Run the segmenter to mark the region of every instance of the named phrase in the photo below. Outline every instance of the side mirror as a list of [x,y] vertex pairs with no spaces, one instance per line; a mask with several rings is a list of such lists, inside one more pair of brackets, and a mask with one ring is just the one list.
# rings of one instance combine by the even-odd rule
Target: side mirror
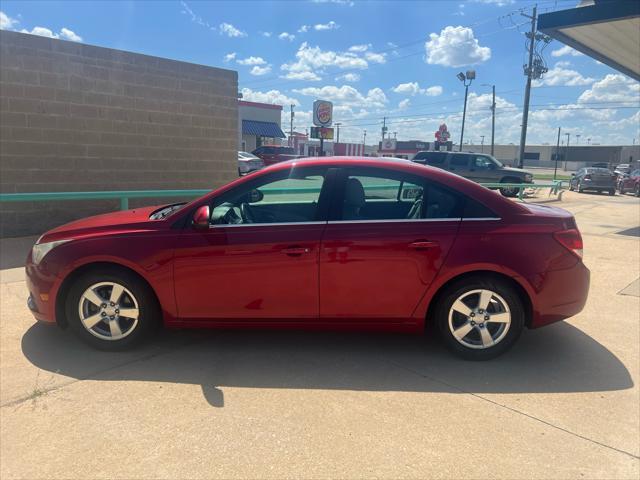
[[199,230],[208,230],[209,228],[210,210],[208,205],[201,205],[196,211],[193,217],[193,225],[194,229]]

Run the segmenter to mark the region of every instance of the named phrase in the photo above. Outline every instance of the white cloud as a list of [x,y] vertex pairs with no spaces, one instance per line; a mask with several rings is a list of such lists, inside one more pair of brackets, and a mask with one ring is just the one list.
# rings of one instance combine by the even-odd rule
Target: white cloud
[[353,8],[354,4],[355,4],[353,0],[311,0],[313,4],[314,3],[322,4],[323,3],[329,3],[348,6]]
[[442,86],[432,86],[425,89],[421,88],[418,82],[410,82],[406,83],[402,83],[391,89],[393,92],[403,94],[414,96],[417,94],[423,94],[429,96],[438,96],[442,94],[443,90]]
[[271,65],[266,65],[268,66],[263,67],[256,65],[250,70],[250,74],[256,76],[261,76],[267,74],[271,72]]
[[475,3],[494,4],[498,6],[502,6],[514,4],[515,0],[471,0]]
[[223,57],[223,60],[226,64],[227,63],[235,59],[237,54],[235,53],[237,52],[230,52]]
[[413,96],[421,92],[418,82],[410,82],[406,83],[402,83],[391,89],[393,92],[403,94],[408,94]]
[[351,107],[374,108],[384,108],[388,101],[382,89],[376,87],[368,91],[366,96],[353,87],[348,85],[343,85],[342,87],[332,86],[324,86],[320,88],[313,87],[309,87],[293,91],[300,94],[317,98],[321,98],[333,101],[341,105]]
[[66,39],[67,40],[76,42],[80,42],[82,41],[82,37],[81,37],[71,30],[63,27],[60,32],[60,38]]
[[410,105],[410,99],[405,99],[401,101],[400,101],[398,105],[398,109],[400,110],[404,110],[408,108]]
[[300,33],[306,33],[309,29],[310,28],[309,25],[303,25],[297,30],[299,34]]
[[323,78],[311,71],[302,71],[300,72],[289,72],[281,78],[292,80],[311,81],[319,81]]
[[241,92],[243,96],[243,100],[269,104],[286,105],[300,105],[300,102],[296,99],[288,96],[278,90],[271,90],[267,92],[254,91],[249,88],[243,88]]
[[352,52],[338,52],[321,50],[320,47],[310,47],[306,41],[299,48],[296,54],[296,60],[286,64],[281,65],[281,69],[287,73],[284,78],[295,79],[309,79],[318,80],[326,68],[331,67],[342,69],[364,69],[368,68],[368,61]]
[[240,59],[236,62],[241,65],[264,65],[268,63],[261,57],[257,57],[251,56],[244,59]]
[[425,89],[424,91],[425,95],[430,96],[438,96],[442,94],[443,92],[443,87],[441,86],[435,85],[437,86],[432,86]]
[[332,30],[340,28],[340,25],[333,21],[329,21],[328,23],[322,24],[315,24],[313,28],[317,31]]
[[272,36],[272,32],[260,32],[261,35],[268,38]]
[[567,55],[574,56],[581,56],[585,55],[578,51],[567,45],[564,46],[558,49],[552,51],[551,54],[554,57],[559,57]]
[[364,56],[367,60],[373,63],[377,63],[382,64],[386,63],[386,54],[384,53],[365,52]]
[[278,35],[278,39],[292,41],[295,39],[295,35],[291,34],[287,32],[283,32]]
[[240,30],[231,24],[224,22],[219,25],[220,33],[222,35],[226,35],[231,38],[236,38],[247,37],[247,33]]
[[360,80],[361,76],[359,74],[355,73],[349,73],[335,77],[336,81],[352,82],[356,82]]
[[354,45],[350,47],[349,47],[348,51],[361,53],[367,51],[373,45],[369,44],[361,44],[359,45]]
[[458,67],[476,64],[484,62],[491,58],[491,48],[480,46],[471,28],[460,26],[447,26],[439,34],[431,33],[428,40],[425,44],[426,56],[426,62],[430,64],[435,64],[452,67]]
[[215,31],[217,28],[211,25],[201,17],[195,13],[185,1],[181,1],[182,9],[181,13],[187,15],[191,18],[191,21],[201,26]]
[[0,30],[9,30],[19,23],[20,22],[16,19],[11,17],[4,13],[5,12],[0,11]]
[[60,33],[55,33],[50,29],[45,27],[35,26],[31,31],[24,29],[21,30],[21,33],[25,33],[51,38],[57,39],[61,39],[78,42],[82,41],[82,37],[81,37],[74,32],[66,28],[61,29]]
[[621,74],[608,74],[601,80],[594,82],[590,89],[585,90],[578,98],[578,103],[609,102],[635,102],[640,108],[640,83],[636,82]]
[[535,80],[533,83],[534,87],[545,85],[548,86],[576,86],[587,85],[593,83],[595,79],[583,76],[577,71],[567,68],[571,64],[568,62],[557,62],[552,69],[551,69],[545,74],[541,80]]

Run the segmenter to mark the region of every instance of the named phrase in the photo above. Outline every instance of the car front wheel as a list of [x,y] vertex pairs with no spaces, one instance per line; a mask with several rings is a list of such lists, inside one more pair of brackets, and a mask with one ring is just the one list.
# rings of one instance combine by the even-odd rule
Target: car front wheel
[[104,350],[119,350],[131,347],[150,335],[159,321],[159,309],[154,294],[148,286],[136,276],[128,272],[115,269],[89,271],[75,280],[68,293],[65,305],[67,321],[72,330],[85,342],[96,348]]
[[436,318],[441,335],[447,347],[462,358],[469,360],[486,360],[497,357],[506,351],[517,341],[524,327],[524,310],[521,299],[513,287],[505,281],[495,278],[476,277],[451,284],[441,297],[435,311]]

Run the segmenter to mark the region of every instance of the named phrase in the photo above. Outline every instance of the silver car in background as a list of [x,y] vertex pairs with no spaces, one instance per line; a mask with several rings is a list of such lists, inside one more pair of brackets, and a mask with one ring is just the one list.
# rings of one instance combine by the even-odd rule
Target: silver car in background
[[256,156],[250,153],[242,151],[238,151],[238,172],[240,176],[262,169],[264,166],[263,160]]

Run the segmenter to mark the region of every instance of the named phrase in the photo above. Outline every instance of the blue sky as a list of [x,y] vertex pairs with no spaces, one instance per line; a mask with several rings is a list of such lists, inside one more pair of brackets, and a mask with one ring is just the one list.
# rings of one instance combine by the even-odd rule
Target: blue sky
[[[390,132],[397,132],[398,139],[432,140],[439,124],[446,121],[454,139],[459,138],[464,88],[455,73],[475,68],[478,77],[470,87],[465,139],[479,143],[482,135],[490,142],[490,85],[495,83],[497,95],[496,142],[518,144],[525,79],[521,66],[526,62],[524,34],[528,26],[521,12],[530,13],[533,2],[505,0],[375,2],[332,0],[269,2],[206,2],[202,1],[34,2],[4,0],[1,5],[0,23],[3,28],[236,70],[239,74],[239,88],[245,99],[296,106],[295,128],[301,132],[311,124],[311,104],[317,97],[334,101],[334,121],[342,123],[341,140],[360,141],[366,128],[368,144],[379,139],[384,115]],[[542,53],[550,71],[533,88],[528,143],[555,143],[558,125],[573,135],[571,143],[630,144],[640,137],[640,84],[612,69],[553,40]],[[540,12],[574,7],[577,1],[543,0],[538,2]],[[283,129],[288,130],[288,116],[283,114]]]

